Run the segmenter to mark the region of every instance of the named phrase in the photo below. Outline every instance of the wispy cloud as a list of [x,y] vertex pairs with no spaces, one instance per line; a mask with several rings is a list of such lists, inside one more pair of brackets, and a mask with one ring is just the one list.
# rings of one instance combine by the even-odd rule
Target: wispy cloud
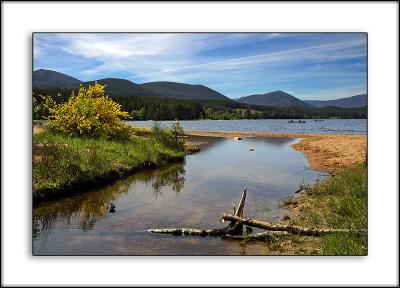
[[111,34],[86,34],[75,36],[75,34],[65,34],[60,37],[65,41],[67,45],[61,48],[67,52],[89,58],[114,59],[123,59],[129,57],[152,55],[157,55],[167,53],[173,53],[175,48],[177,39],[174,34],[159,34],[155,35],[141,34],[136,34],[132,36],[128,34],[124,37],[116,37]]
[[[148,33],[62,34],[53,33],[49,34],[34,34],[34,69],[52,67],[59,71],[69,71],[70,75],[85,80],[90,80],[108,77],[122,77],[139,83],[149,81],[174,81],[208,85],[232,98],[239,93],[249,94],[281,89],[293,90],[300,95],[306,95],[305,90],[316,94],[315,89],[322,92],[349,86],[349,82],[353,81],[356,86],[365,88],[366,83],[362,73],[366,73],[366,39],[364,34],[328,33],[305,34],[275,33]],[[318,84],[311,79],[318,79]]]
[[[288,62],[298,62],[306,60],[323,61],[331,61],[349,59],[361,57],[365,57],[366,52],[359,49],[344,50],[350,48],[356,48],[362,46],[365,41],[352,41],[313,46],[287,50],[276,52],[228,59],[193,65],[173,68],[167,68],[162,71],[167,72],[196,68],[208,67],[212,66],[221,69],[230,69],[239,67],[246,65],[254,65],[270,63],[276,63],[285,64]],[[338,52],[334,54],[331,52]]]

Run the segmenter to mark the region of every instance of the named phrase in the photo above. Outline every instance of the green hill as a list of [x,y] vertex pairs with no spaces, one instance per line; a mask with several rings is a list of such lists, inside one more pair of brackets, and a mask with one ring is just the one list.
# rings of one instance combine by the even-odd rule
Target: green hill
[[201,85],[194,85],[172,82],[167,82],[163,81],[161,82],[153,82],[145,83],[141,84],[141,86],[155,93],[164,95],[165,96],[176,99],[191,99],[214,100],[229,100],[231,99],[222,94],[205,86]]
[[312,107],[312,106],[289,94],[285,92],[281,91],[275,91],[270,93],[250,95],[237,99],[237,101],[248,104],[255,105],[271,106],[280,107]]

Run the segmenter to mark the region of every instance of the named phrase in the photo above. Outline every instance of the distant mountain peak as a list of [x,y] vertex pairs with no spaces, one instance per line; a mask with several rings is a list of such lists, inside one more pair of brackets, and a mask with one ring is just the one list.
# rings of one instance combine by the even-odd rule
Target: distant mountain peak
[[146,97],[162,98],[166,96],[155,93],[144,88],[140,85],[132,82],[132,81],[126,79],[114,78],[105,78],[81,83],[85,86],[94,84],[94,82],[104,85],[106,85],[106,93],[112,96],[120,96],[129,97],[133,96]]
[[62,73],[56,71],[45,69],[38,69],[33,72],[33,87],[46,88],[68,88],[78,86],[82,81],[78,79]]
[[312,107],[312,106],[299,99],[292,95],[286,92],[281,90],[270,92],[263,94],[256,94],[242,97],[236,100],[244,103],[254,105],[274,106],[279,107],[296,107],[294,106],[303,107]]
[[190,84],[174,82],[166,81],[158,81],[156,82],[151,82],[140,84],[143,87],[155,93],[161,94],[166,96],[170,98],[181,99],[192,99],[215,100],[229,100],[231,99],[222,94],[206,86],[199,84]]

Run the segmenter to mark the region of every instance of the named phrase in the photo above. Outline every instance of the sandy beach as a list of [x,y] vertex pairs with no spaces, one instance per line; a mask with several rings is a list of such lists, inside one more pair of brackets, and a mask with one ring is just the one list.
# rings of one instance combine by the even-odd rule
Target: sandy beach
[[303,153],[309,162],[310,168],[331,173],[365,160],[367,151],[367,135],[335,134],[298,134],[282,133],[260,132],[231,132],[209,131],[186,131],[186,135],[194,136],[223,137],[231,138],[236,137],[274,137],[297,138],[301,139],[298,143],[291,145],[294,149]]

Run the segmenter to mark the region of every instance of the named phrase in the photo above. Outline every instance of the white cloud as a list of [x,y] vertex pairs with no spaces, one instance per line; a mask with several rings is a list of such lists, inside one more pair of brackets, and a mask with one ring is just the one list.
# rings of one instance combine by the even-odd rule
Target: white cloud
[[61,38],[66,42],[66,46],[63,47],[64,50],[72,54],[90,58],[113,59],[117,59],[137,56],[166,54],[175,52],[176,41],[180,39],[176,38],[176,34],[125,34],[116,36],[112,34],[61,34]]
[[[215,57],[207,62],[199,63],[199,60],[208,56],[198,57],[198,53],[205,49],[214,48],[232,43],[245,43],[251,39],[251,34],[223,34],[218,37],[212,34],[188,34],[184,37],[180,34],[164,34],[124,34],[120,35],[106,34],[60,34],[59,38],[65,43],[61,48],[68,53],[98,60],[101,64],[81,72],[85,74],[94,74],[101,71],[121,69],[126,71],[134,69],[138,72],[171,74],[182,70],[199,69],[207,69],[224,70],[266,64],[284,64],[308,60],[324,62],[345,59],[350,59],[364,56],[366,52],[361,46],[366,44],[364,39],[310,46],[287,50],[240,57],[234,57],[227,59],[223,57]],[[264,34],[266,38],[272,38],[279,37],[279,33]],[[42,43],[34,46],[40,55]]]
[[[220,34],[204,33],[195,34],[145,33],[139,33],[117,34],[107,33],[105,34],[53,34],[41,37],[34,43],[35,57],[39,59],[41,64],[46,63],[46,58],[42,56],[49,51],[61,50],[65,53],[73,55],[76,63],[86,62],[75,75],[88,79],[94,79],[102,77],[111,77],[123,73],[123,77],[138,83],[152,81],[170,81],[185,82],[193,84],[205,84],[215,89],[221,87],[222,91],[232,91],[229,87],[236,87],[237,91],[244,91],[243,86],[250,90],[252,83],[260,89],[265,89],[263,82],[282,84],[294,83],[296,80],[316,78],[322,79],[329,76],[342,78],[348,75],[349,79],[353,79],[363,77],[351,70],[357,66],[337,69],[330,64],[340,60],[357,59],[366,55],[366,40],[358,38],[338,37],[331,39],[327,37],[315,44],[311,45],[312,41],[304,40],[298,42],[284,41],[285,45],[280,44],[275,46],[276,41],[281,41],[280,37],[289,37],[288,34],[273,33],[263,34],[233,33]],[[292,69],[298,64],[305,68],[301,71]],[[365,68],[365,64],[358,63],[360,69]],[[236,50],[230,47],[242,47]],[[281,49],[276,52],[272,49]],[[57,64],[55,60],[52,65]]]

